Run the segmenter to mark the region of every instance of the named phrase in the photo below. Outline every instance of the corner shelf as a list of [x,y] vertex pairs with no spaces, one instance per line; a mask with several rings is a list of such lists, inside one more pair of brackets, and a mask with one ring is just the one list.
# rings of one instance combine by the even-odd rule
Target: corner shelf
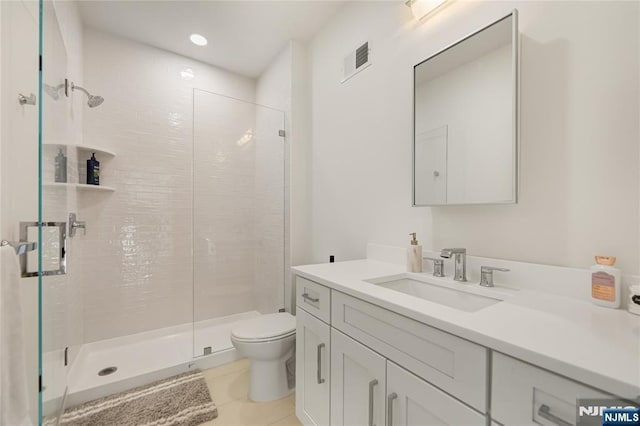
[[75,149],[78,151],[90,152],[94,152],[99,155],[105,155],[109,157],[114,157],[117,155],[112,151],[101,148],[93,146],[87,145],[80,145],[68,144],[52,142],[44,142],[42,146],[47,146],[63,148],[70,148]]
[[108,192],[114,192],[115,188],[107,186],[99,185],[93,185],[77,183],[67,183],[47,182],[43,182],[42,187],[59,188],[70,188],[82,191]]

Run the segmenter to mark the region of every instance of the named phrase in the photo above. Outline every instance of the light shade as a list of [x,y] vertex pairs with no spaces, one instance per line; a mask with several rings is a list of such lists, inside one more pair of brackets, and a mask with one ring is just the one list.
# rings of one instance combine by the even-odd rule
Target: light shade
[[197,34],[191,34],[190,37],[191,42],[199,46],[203,46],[207,45],[208,41],[207,40],[204,36]]
[[447,1],[448,0],[412,0],[410,6],[412,10],[414,17],[418,20],[431,13]]

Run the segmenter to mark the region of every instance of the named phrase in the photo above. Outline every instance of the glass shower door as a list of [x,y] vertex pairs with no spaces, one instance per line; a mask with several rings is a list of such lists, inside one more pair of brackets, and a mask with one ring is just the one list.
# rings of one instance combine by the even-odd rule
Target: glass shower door
[[231,349],[229,335],[233,322],[265,313],[276,312],[284,306],[284,253],[285,157],[284,112],[202,90],[194,89],[193,176],[194,296],[194,357]]
[[[0,208],[1,239],[14,242],[23,241],[20,228],[21,221],[38,222],[38,107],[40,99],[38,93],[39,70],[38,65],[39,43],[39,1],[20,0],[0,3],[0,39],[1,57],[0,66],[1,102],[0,186]],[[22,344],[17,344],[17,339],[10,343],[10,355],[3,360],[7,368],[11,368],[11,374],[26,375],[25,387],[11,385],[15,402],[16,416],[24,414],[23,409],[28,411],[31,422],[37,424],[39,416],[38,384],[39,364],[38,335],[38,277],[19,278],[19,287],[22,328],[23,332],[19,337]],[[37,253],[32,251],[28,253],[37,259]],[[14,337],[16,331],[12,326],[11,331]],[[10,300],[13,309],[17,306]],[[24,261],[24,254],[18,257]],[[37,234],[33,241],[37,242]]]
[[73,110],[72,99],[66,85],[68,56],[54,5],[51,1],[41,1],[41,46],[42,66],[39,95],[40,105],[39,128],[39,226],[35,223],[21,226],[29,239],[36,231],[39,235],[38,254],[27,258],[27,273],[38,275],[40,292],[40,349],[42,382],[41,401],[41,414],[46,422],[54,421],[61,413],[65,394],[67,390],[69,369],[82,341],[81,289],[79,281],[74,281],[72,271],[68,269],[68,254],[73,252],[68,236],[67,224],[70,212],[77,212],[76,191],[72,183],[78,181],[78,169],[76,165],[74,133],[71,128],[74,116],[78,119],[81,112]]

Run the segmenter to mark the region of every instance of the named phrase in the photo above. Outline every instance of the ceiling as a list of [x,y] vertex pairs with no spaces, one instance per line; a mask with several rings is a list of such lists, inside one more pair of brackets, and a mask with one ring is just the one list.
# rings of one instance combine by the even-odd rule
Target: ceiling
[[[343,1],[192,1],[184,0],[162,1],[110,1],[80,1],[79,6],[83,22],[87,26],[205,62],[253,78],[259,76],[272,60],[286,45],[289,40],[305,41],[312,37],[344,3]],[[191,33],[201,34],[209,40],[205,47],[197,47],[188,40]]]

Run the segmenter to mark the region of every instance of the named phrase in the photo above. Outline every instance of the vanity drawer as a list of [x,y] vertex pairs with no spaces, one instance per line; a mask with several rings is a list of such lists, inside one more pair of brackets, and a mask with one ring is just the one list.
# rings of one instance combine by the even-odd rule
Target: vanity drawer
[[331,292],[329,288],[316,283],[299,276],[296,276],[296,305],[325,322],[330,324]]
[[494,351],[493,360],[492,403],[492,418],[505,425],[546,425],[550,426],[571,424],[576,425],[576,406],[578,398],[610,398],[611,396],[543,369],[534,366]]
[[483,347],[390,311],[333,290],[332,295],[332,326],[364,344],[439,388],[463,401],[482,413],[486,412],[487,382],[487,349]]

